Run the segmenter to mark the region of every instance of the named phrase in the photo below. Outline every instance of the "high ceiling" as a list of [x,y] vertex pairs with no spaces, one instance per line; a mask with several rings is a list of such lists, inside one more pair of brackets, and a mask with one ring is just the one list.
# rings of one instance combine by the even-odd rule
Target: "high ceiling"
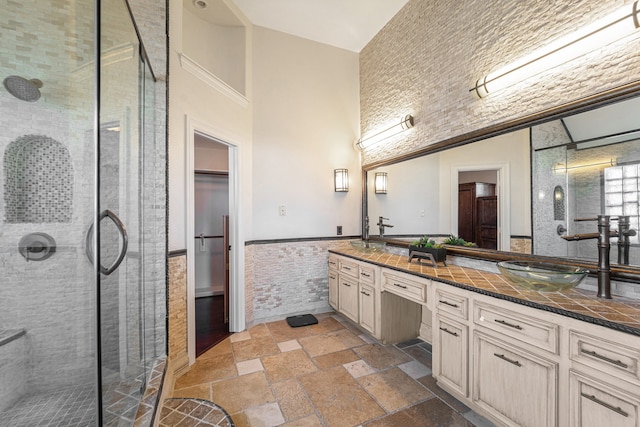
[[232,0],[253,24],[355,52],[359,52],[409,0]]

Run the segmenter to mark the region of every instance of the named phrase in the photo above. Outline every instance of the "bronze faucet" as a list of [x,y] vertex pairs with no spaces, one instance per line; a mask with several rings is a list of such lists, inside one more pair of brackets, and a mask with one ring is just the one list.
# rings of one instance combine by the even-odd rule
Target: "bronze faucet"
[[[613,219],[608,215],[598,215],[597,218],[579,218],[574,220],[575,222],[586,221],[597,221],[598,231],[599,232],[560,236],[567,241],[575,241],[593,239],[597,239],[598,253],[598,267],[597,271],[598,285],[598,290],[597,297],[602,298],[611,299],[610,284],[610,237],[619,237],[618,246],[618,263],[628,262],[629,238],[627,237],[636,235],[636,231],[629,228],[629,216],[621,216]],[[609,229],[611,220],[619,220],[619,231]]]

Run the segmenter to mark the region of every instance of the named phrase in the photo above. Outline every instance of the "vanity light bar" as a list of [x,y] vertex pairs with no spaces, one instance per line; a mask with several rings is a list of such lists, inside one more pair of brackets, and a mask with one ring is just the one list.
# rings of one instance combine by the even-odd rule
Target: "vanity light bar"
[[498,91],[581,56],[622,38],[635,32],[640,26],[640,19],[637,0],[631,5],[626,5],[607,16],[532,53],[508,65],[477,80],[476,85],[469,91],[476,94],[480,98],[484,98],[490,93]]
[[553,172],[557,174],[563,174],[570,170],[585,168],[599,166],[603,166],[612,167],[617,165],[617,161],[615,158],[611,158],[610,160],[599,162],[587,164],[571,166],[566,166],[561,163],[556,164],[553,168]]
[[363,138],[359,139],[357,143],[358,148],[362,150],[373,145],[378,143],[385,139],[411,128],[414,126],[413,116],[407,113],[400,121],[400,122],[393,125],[376,133]]

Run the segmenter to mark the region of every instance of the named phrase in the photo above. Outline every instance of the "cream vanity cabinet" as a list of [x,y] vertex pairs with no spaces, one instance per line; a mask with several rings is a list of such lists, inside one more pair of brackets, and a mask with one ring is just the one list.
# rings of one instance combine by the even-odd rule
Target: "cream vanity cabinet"
[[439,385],[499,426],[517,426],[544,427],[563,426],[580,427],[629,426],[640,427],[640,337],[564,316],[470,291],[434,281],[434,312],[433,374]]
[[448,388],[456,392],[461,396],[468,396],[468,321],[468,298],[454,289],[446,290],[436,287],[434,302],[433,341],[433,374],[438,380],[440,384],[446,384]]
[[[558,425],[558,376],[559,372],[558,343],[558,325],[524,314],[524,310],[516,311],[505,308],[505,304],[490,304],[475,300],[473,310],[473,375],[471,399],[478,406],[506,425],[512,425],[536,427],[550,427]],[[518,306],[508,307],[517,310]]]
[[379,290],[376,286],[376,279],[379,269],[375,266],[345,257],[329,254],[329,304],[337,311],[344,315],[376,338],[380,339],[379,314]]
[[569,354],[570,360],[569,385],[569,402],[570,426],[600,426],[609,425],[619,427],[640,427],[639,413],[640,409],[640,347],[637,339],[629,340],[629,335],[615,331],[604,333],[590,324],[588,328],[573,329],[569,330]]
[[[329,302],[331,306],[356,324],[364,331],[383,343],[394,343],[409,339],[415,338],[419,333],[421,323],[422,309],[418,302],[390,294],[384,290],[382,283],[387,279],[396,282],[404,287],[411,276],[396,272],[367,262],[356,260],[352,258],[330,253],[329,258]],[[412,277],[410,281],[413,286],[427,289],[427,280],[421,282]],[[426,293],[425,289],[417,293]],[[426,297],[422,297],[421,301],[426,301]]]

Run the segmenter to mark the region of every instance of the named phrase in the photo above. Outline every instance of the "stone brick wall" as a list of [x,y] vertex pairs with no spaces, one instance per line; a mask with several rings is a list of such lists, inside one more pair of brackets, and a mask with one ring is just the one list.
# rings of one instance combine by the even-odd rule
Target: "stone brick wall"
[[296,314],[325,312],[331,310],[328,304],[328,277],[327,272],[328,250],[347,244],[345,240],[314,240],[312,241],[285,241],[281,242],[249,245],[246,254],[246,266],[253,266],[253,272],[247,283],[247,297],[251,288],[252,292],[253,316],[250,320],[257,323],[268,320],[281,318]]
[[414,151],[440,141],[533,113],[640,79],[640,38],[637,33],[631,38],[601,49],[534,77],[523,83],[483,99],[476,99],[468,92],[477,79],[543,46],[555,39],[603,17],[630,1],[606,0],[588,3],[554,0],[539,2],[524,2],[517,0],[489,0],[462,5],[449,1],[411,0],[374,38],[360,53],[361,134],[365,134],[410,112],[415,118],[415,128],[363,152],[364,165]]
[[188,357],[187,330],[187,259],[186,254],[178,256],[170,256],[168,265],[169,284],[168,299],[169,297],[168,316],[168,348],[168,355],[176,372],[178,372],[188,367],[189,362]]

